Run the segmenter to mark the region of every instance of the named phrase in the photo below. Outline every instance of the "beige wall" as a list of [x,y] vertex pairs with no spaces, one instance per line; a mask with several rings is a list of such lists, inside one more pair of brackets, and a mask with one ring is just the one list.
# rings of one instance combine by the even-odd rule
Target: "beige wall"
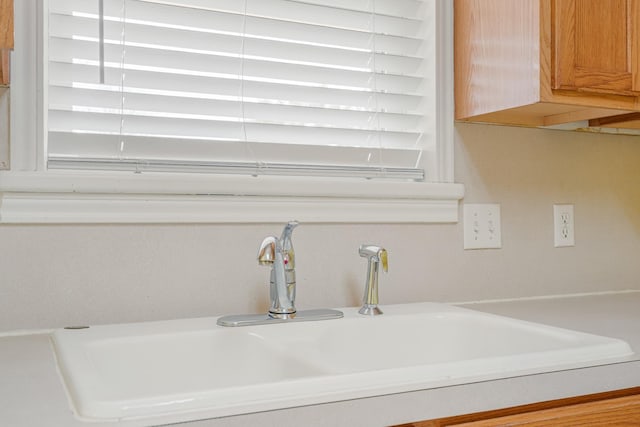
[[[466,184],[466,202],[502,204],[503,250],[463,251],[461,224],[431,225],[331,225],[305,224],[295,230],[298,278],[298,307],[359,305],[366,264],[357,254],[357,246],[364,242],[386,245],[390,253],[390,272],[381,279],[381,302],[388,303],[419,301],[457,301],[632,289],[640,289],[640,137],[602,135],[464,124],[458,124],[456,142],[456,181]],[[72,226],[0,226],[0,331],[213,315],[267,310],[267,269],[255,263],[255,251],[263,236],[281,231],[273,225],[88,225]],[[571,203],[575,205],[576,248],[553,249],[552,203]]]

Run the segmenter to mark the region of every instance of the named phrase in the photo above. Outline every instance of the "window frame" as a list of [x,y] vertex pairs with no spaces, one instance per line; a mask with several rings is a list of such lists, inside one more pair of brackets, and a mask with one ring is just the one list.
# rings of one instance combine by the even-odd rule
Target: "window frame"
[[193,222],[252,223],[279,222],[295,219],[307,222],[397,223],[458,222],[458,202],[464,195],[464,186],[453,182],[454,163],[453,154],[454,132],[453,105],[453,5],[449,0],[436,0],[436,14],[437,146],[436,150],[434,182],[398,182],[329,178],[266,176],[257,177],[147,172],[141,174],[117,172],[47,170],[45,139],[46,102],[41,95],[45,81],[42,46],[47,33],[42,16],[45,0],[18,2],[16,9],[16,44],[12,59],[12,75],[25,78],[14,78],[11,89],[11,171],[0,171],[0,223],[178,223]]

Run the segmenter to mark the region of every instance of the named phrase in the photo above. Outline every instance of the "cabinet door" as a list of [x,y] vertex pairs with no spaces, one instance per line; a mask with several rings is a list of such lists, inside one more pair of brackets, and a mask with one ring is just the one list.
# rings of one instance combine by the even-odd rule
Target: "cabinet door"
[[13,18],[13,0],[0,0],[0,85],[7,85],[9,82],[9,49],[13,48],[14,41]]
[[13,25],[13,0],[0,0],[0,49],[12,49],[14,44]]
[[640,26],[640,0],[553,0],[552,13],[552,50],[554,71],[552,77],[552,88],[557,89],[580,90],[625,95],[640,95]]
[[[464,415],[434,420],[417,422],[402,425],[398,427],[549,427],[640,427],[640,393],[640,386],[636,388],[564,399],[481,413]],[[624,396],[628,393],[634,394]]]
[[601,427],[631,427],[640,425],[640,400],[638,396],[631,396],[622,398],[601,401],[527,413],[459,424],[455,427],[513,427],[517,426],[528,427],[576,427],[580,426]]

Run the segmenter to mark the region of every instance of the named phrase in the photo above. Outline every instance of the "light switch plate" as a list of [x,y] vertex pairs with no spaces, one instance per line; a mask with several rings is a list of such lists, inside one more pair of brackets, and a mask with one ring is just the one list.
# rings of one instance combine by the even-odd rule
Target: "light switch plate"
[[464,232],[464,249],[496,249],[502,247],[501,236],[501,225],[500,204],[464,204],[463,210]]

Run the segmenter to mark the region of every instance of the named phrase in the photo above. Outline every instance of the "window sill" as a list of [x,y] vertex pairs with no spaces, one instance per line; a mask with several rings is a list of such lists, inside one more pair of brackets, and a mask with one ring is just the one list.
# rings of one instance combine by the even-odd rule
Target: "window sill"
[[458,201],[463,197],[464,188],[462,184],[435,183],[350,181],[322,179],[296,179],[281,177],[247,177],[241,176],[221,177],[148,174],[81,173],[77,172],[45,173],[0,172],[0,223],[10,224],[29,223],[256,223],[283,222],[294,219],[304,222],[327,223],[343,222],[354,223],[452,223],[458,221]]

